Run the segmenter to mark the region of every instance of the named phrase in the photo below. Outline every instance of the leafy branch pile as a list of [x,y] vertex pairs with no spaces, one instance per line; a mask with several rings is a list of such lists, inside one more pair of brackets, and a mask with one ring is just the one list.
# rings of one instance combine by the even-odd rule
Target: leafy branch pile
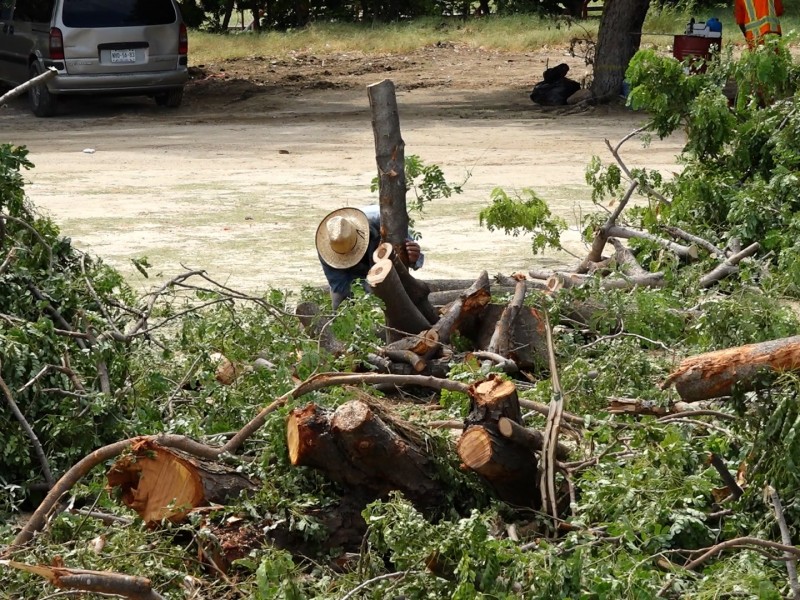
[[[556,464],[562,511],[555,518],[542,508],[512,506],[494,498],[476,474],[460,470],[447,424],[468,417],[467,385],[508,369],[506,364],[463,355],[465,341],[454,335],[449,373],[433,396],[418,385],[385,401],[373,386],[340,385],[377,381],[382,375],[351,372],[383,343],[378,334],[382,315],[378,299],[358,293],[312,337],[292,312],[299,300],[325,306],[326,294],[308,288],[298,298],[273,290],[265,297],[248,296],[212,281],[202,272],[183,273],[145,298],[137,298],[114,270],[78,251],[25,201],[21,170],[30,167],[23,148],[0,148],[0,325],[3,450],[0,454],[2,537],[7,543],[0,566],[0,588],[14,598],[42,597],[41,575],[62,586],[80,568],[96,579],[120,573],[146,578],[153,598],[473,598],[482,596],[518,598],[784,597],[797,591],[787,568],[800,554],[800,507],[797,502],[800,425],[798,368],[759,374],[723,396],[688,403],[663,384],[681,359],[703,352],[798,336],[798,249],[798,70],[781,45],[713,65],[706,74],[687,76],[676,62],[643,51],[629,69],[632,105],[649,111],[656,136],[684,129],[683,171],[666,181],[657,172],[627,167],[616,145],[612,165],[593,161],[588,174],[599,206],[611,195],[617,205],[587,222],[588,255],[575,269],[532,279],[526,303],[547,314],[557,355],[555,369],[538,368],[513,379],[523,407],[547,405],[558,391],[564,400],[560,441],[571,454]],[[286,443],[288,414],[309,400],[330,410],[366,396],[387,421],[414,425],[416,445],[427,448],[445,495],[434,511],[421,510],[395,492],[352,514],[342,505],[343,487],[311,468],[292,467]],[[39,506],[44,490],[94,449],[139,436],[170,443],[192,441],[228,467],[259,482],[256,491],[188,514],[187,519],[146,524],[107,491],[103,468],[87,469],[54,499],[31,544],[11,545],[21,532],[21,513]],[[518,201],[499,189],[481,218],[491,226],[534,233],[534,248],[558,244],[559,223],[532,190]],[[716,278],[703,279],[753,243],[759,246]],[[524,414],[525,427],[552,431],[541,411]],[[331,537],[361,519],[364,526],[355,540]],[[602,251],[622,234],[630,241],[609,260]],[[721,88],[732,76],[740,91],[731,104]],[[322,341],[329,329],[345,350],[331,353]],[[635,266],[652,276],[648,285],[622,285],[640,275]],[[122,449],[135,457],[134,442]]]

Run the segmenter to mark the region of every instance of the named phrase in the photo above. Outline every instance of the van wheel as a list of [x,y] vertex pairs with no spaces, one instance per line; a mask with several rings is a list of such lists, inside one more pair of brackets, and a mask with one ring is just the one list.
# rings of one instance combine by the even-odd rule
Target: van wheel
[[[29,89],[29,104],[32,111],[37,117],[49,117],[56,114],[58,105],[58,98],[48,90],[46,84],[40,84]],[[29,72],[31,78],[35,77],[44,72],[37,62],[31,64]]]
[[181,105],[183,97],[183,88],[178,88],[162,93],[156,94],[154,97],[157,105],[172,108],[176,108]]

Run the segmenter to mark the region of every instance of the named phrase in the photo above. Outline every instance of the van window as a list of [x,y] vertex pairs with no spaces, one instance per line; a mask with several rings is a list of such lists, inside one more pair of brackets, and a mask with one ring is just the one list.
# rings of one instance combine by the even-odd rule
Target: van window
[[48,23],[51,21],[55,0],[17,0],[14,12],[14,19],[18,21],[26,21],[38,23]]
[[171,0],[65,0],[62,13],[62,21],[66,27],[75,28],[95,28],[157,25],[175,23],[177,16]]

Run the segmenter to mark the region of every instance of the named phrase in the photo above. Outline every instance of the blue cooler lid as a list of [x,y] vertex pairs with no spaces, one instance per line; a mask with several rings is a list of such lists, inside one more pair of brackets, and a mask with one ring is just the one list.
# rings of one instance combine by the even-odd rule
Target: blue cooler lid
[[715,32],[722,32],[722,24],[717,18],[713,17],[706,21],[706,25],[710,31]]

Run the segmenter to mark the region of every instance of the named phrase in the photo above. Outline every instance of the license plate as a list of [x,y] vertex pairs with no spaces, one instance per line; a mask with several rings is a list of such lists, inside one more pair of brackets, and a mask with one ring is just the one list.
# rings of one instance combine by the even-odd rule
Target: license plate
[[111,63],[136,63],[136,51],[133,49],[129,49],[127,50],[110,50],[110,57]]

